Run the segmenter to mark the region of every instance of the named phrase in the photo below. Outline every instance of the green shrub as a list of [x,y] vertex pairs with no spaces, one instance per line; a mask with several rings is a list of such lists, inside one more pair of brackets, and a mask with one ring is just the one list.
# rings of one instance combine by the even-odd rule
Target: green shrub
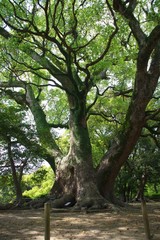
[[23,176],[23,183],[27,189],[23,192],[23,196],[28,197],[33,199],[36,198],[46,195],[49,193],[53,185],[54,181],[54,174],[51,168],[50,167],[46,167],[42,166],[44,167],[39,168],[36,172],[28,175]]

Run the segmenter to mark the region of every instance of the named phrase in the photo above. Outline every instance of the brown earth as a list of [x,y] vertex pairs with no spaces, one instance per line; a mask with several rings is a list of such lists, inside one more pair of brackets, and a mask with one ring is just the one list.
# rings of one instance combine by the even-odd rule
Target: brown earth
[[[51,219],[51,236],[50,240],[100,240],[141,240],[145,239],[143,220],[141,210],[141,203],[134,203],[124,208],[111,210],[107,210],[98,212],[82,212],[62,211],[60,212],[52,210],[50,215]],[[40,240],[44,239],[44,212],[42,208],[37,210],[0,210],[0,240],[31,240],[36,239]],[[153,235],[152,240],[160,240],[160,202],[148,202],[147,205],[150,228],[151,234]]]

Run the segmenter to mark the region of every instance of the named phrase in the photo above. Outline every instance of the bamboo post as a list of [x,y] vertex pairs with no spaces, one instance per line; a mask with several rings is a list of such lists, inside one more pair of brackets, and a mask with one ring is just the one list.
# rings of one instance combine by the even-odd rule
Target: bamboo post
[[50,240],[50,203],[45,203],[44,206],[44,212],[45,226],[45,238],[43,239],[48,240]]
[[146,240],[150,240],[151,238],[150,232],[149,221],[147,212],[146,203],[144,199],[142,199],[141,205],[143,218],[144,226],[145,233],[146,237]]

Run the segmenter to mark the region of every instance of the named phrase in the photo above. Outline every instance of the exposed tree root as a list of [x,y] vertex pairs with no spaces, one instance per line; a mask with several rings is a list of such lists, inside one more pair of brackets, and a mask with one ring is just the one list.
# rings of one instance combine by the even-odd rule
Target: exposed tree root
[[83,198],[76,201],[75,195],[71,194],[65,194],[60,198],[54,199],[56,198],[51,195],[49,196],[45,196],[37,199],[31,200],[33,199],[26,199],[24,198],[20,203],[14,202],[10,204],[0,205],[0,210],[17,209],[28,209],[32,208],[36,209],[39,208],[43,208],[45,202],[50,202],[53,209],[70,209],[73,211],[84,211],[89,212],[103,210],[107,209],[110,210],[116,210],[120,207],[125,206],[125,203],[121,202],[116,199],[115,198],[116,202],[112,203],[104,198],[102,197],[83,197]]
[[71,207],[75,205],[76,201],[74,196],[69,194],[68,196],[67,194],[62,197],[57,199],[56,199],[52,201],[51,202],[51,207],[54,208],[64,208]]
[[74,208],[77,209],[93,209],[91,210],[98,209],[105,209],[109,207],[109,203],[103,198],[85,198],[83,199],[78,201],[75,206]]

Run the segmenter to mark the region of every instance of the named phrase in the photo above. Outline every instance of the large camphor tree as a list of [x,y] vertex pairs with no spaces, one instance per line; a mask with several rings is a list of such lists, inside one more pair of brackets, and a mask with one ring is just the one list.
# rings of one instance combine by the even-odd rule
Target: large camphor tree
[[[6,121],[1,124],[0,133],[3,138],[9,135],[38,155],[49,163],[56,175],[56,179],[53,187],[52,192],[58,200],[54,202],[52,206],[62,206],[68,201],[75,201],[78,207],[105,207],[107,200],[114,202],[114,188],[115,180],[121,168],[128,158],[140,136],[143,128],[152,120],[157,120],[160,112],[156,103],[159,97],[153,99],[155,104],[150,104],[157,86],[160,73],[160,24],[159,11],[160,5],[158,1],[122,1],[94,0],[90,1],[80,0],[25,0],[0,0],[0,12],[1,76],[0,81],[1,97],[1,103],[7,107],[12,100],[23,110],[32,114],[36,129],[37,136],[35,140],[27,136],[21,125]],[[117,127],[111,142],[95,168],[93,162],[92,144],[89,132],[92,131],[89,124],[90,119],[96,119],[97,115],[106,119],[106,130],[108,121],[114,122]],[[69,129],[68,152],[64,154],[63,149],[59,146],[53,131],[56,127]],[[118,109],[113,105],[113,112],[117,113],[113,116],[112,111],[108,112],[107,103],[111,96],[125,101],[126,110],[121,115],[121,123],[118,120]],[[66,113],[64,118],[55,118],[57,108]],[[5,118],[1,110],[1,121]]]

